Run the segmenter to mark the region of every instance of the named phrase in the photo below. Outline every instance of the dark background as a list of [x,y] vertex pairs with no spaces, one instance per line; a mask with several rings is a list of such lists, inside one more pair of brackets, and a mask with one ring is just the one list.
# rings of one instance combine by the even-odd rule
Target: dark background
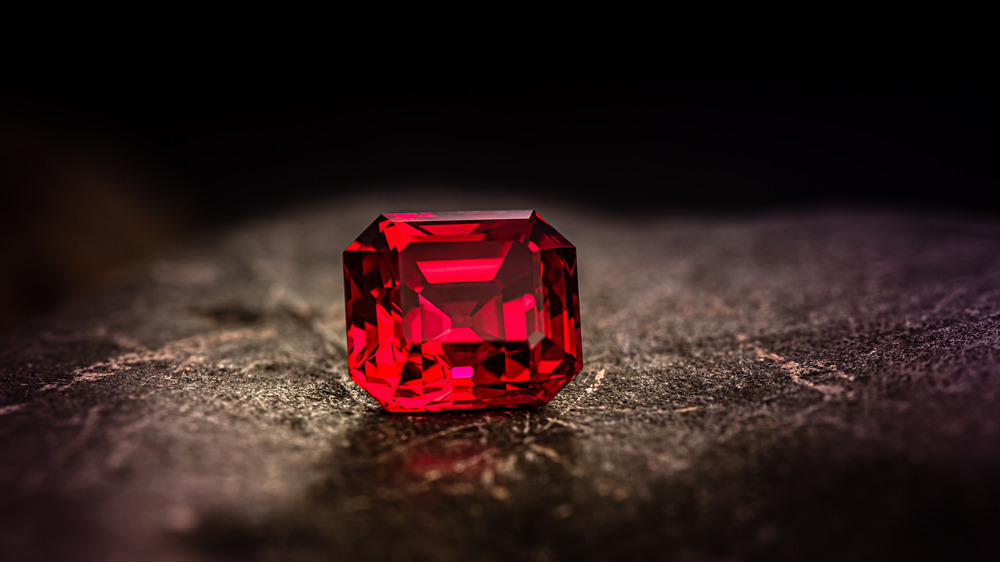
[[334,60],[173,62],[168,58],[128,66],[72,59],[44,71],[5,77],[0,95],[0,190],[3,274],[0,284],[0,330],[7,329],[65,299],[101,286],[136,264],[237,221],[285,207],[349,195],[366,197],[402,189],[478,189],[494,194],[497,207],[503,208],[508,194],[530,195],[550,205],[588,206],[616,214],[673,212],[752,213],[782,207],[850,206],[930,209],[995,216],[997,91],[985,66],[963,53],[938,54],[932,59],[925,56],[808,61],[783,68],[672,69],[657,61],[591,65],[557,60],[431,68],[418,62],[389,65]]

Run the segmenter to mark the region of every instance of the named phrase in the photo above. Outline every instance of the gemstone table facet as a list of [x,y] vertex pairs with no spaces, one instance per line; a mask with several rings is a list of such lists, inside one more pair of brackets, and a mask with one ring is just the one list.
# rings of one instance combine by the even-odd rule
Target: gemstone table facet
[[579,372],[582,364],[577,272],[575,247],[534,211],[486,211],[482,212],[403,213],[380,215],[344,252],[348,363],[351,378],[389,411],[412,412],[532,406],[545,404]]

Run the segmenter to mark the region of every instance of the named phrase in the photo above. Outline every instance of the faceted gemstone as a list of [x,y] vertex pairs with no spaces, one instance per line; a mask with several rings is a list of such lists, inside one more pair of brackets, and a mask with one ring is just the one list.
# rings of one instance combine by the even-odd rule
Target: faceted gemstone
[[389,411],[412,412],[545,405],[581,369],[581,337],[575,248],[534,211],[492,211],[488,212],[402,213],[380,215],[344,252],[348,362],[351,378]]

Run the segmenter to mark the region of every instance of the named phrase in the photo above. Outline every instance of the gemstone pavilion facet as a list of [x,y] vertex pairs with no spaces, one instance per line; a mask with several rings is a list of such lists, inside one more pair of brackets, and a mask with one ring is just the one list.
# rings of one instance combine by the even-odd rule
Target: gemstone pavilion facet
[[486,212],[402,213],[380,215],[344,252],[348,361],[351,378],[389,411],[412,412],[545,405],[581,368],[581,337],[575,248],[534,211],[492,211]]

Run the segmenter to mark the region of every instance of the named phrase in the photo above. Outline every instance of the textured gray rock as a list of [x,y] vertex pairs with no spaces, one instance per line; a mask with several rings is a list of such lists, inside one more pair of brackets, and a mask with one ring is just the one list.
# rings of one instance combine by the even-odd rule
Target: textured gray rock
[[503,206],[536,206],[579,250],[585,369],[549,406],[534,410],[414,416],[385,414],[346,378],[340,250],[382,210],[435,210],[497,206],[457,194],[420,200],[377,200],[321,205],[254,222],[136,273],[121,284],[17,331],[0,346],[0,559],[108,560],[327,559],[461,560],[915,558],[972,557],[990,547],[1000,520],[1000,225],[988,218],[895,212],[778,211],[750,216],[649,215],[616,218],[531,200]]

